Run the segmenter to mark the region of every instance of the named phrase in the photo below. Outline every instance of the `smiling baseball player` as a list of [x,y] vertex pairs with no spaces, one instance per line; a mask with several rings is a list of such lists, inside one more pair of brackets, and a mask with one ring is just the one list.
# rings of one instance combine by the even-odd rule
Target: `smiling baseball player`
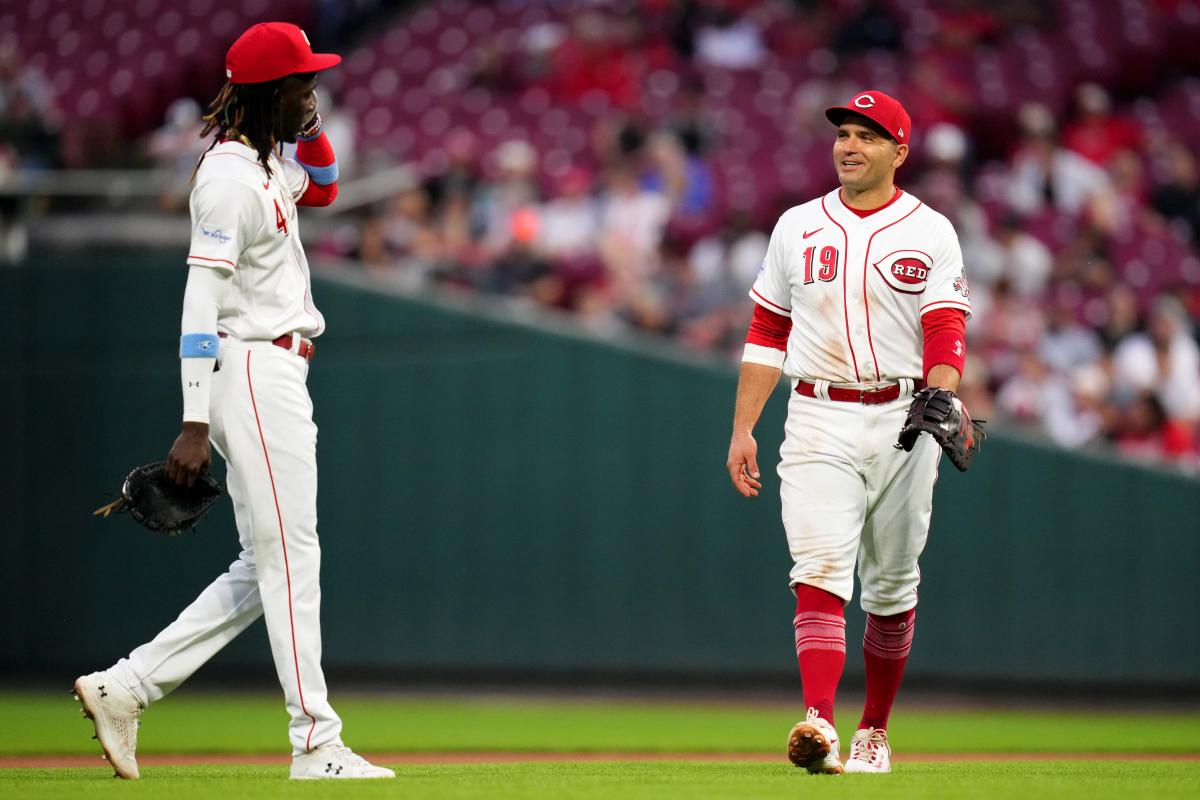
[[[948,220],[894,184],[895,173],[908,157],[912,122],[899,102],[880,91],[865,91],[825,114],[837,128],[832,157],[841,188],[784,212],[773,232],[765,262],[750,294],[756,306],[743,356],[727,467],[735,489],[745,496],[756,496],[762,488],[752,431],[782,371],[793,383],[778,472],[783,520],[794,565],[789,580],[796,595],[795,640],[807,716],[790,731],[787,748],[790,761],[814,773],[890,772],[886,726],[913,638],[920,554],[926,542],[940,450],[932,436],[917,436],[896,447],[914,393],[942,389],[952,407],[965,355],[965,320],[971,309],[960,246]],[[867,625],[863,643],[867,682],[866,705],[843,767],[834,722],[834,701],[846,654],[844,608],[851,598],[856,561]]]
[[[214,101],[202,135],[217,134],[197,168],[191,198],[192,232],[180,347],[183,406],[182,430],[166,458],[168,476],[189,486],[211,461],[210,441],[227,462],[227,486],[234,508],[242,554],[170,626],[109,669],[78,678],[74,689],[117,776],[139,778],[135,751],[140,712],[172,691],[256,619],[264,614],[272,653],[290,719],[291,778],[394,778],[393,771],[373,766],[342,744],[340,719],[329,704],[321,662],[319,547],[316,526],[316,429],[305,381],[314,351],[312,341],[326,326],[313,301],[308,264],[299,239],[297,205],[327,206],[337,195],[337,164],[317,113],[316,74],[339,63],[340,56],[314,53],[302,29],[287,23],[261,23],[250,28],[230,47],[226,61],[228,82]],[[278,155],[282,142],[298,142],[294,161]]]

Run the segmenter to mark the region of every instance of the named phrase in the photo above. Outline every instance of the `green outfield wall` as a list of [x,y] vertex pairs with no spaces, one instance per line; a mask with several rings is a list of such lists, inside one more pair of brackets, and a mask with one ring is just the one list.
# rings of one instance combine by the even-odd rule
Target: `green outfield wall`
[[[570,332],[566,325],[517,323],[503,313],[393,296],[341,279],[320,279],[313,289],[328,322],[309,378],[318,421],[325,659],[332,668],[464,673],[788,676],[794,671],[787,551],[780,521],[774,471],[787,394],[780,390],[767,407],[758,435],[767,489],[754,501],[733,494],[724,469],[736,375],[729,365],[680,356],[661,345],[617,343]],[[127,519],[94,520],[89,512],[110,498],[128,467],[164,457],[178,429],[178,312],[185,276],[180,253],[41,257],[0,272],[0,389],[7,425],[0,476],[3,497],[0,670],[51,675],[108,663],[154,634],[238,553],[228,501],[193,535],[172,539],[149,537]],[[1200,483],[1160,472],[1088,458],[995,435],[969,474],[943,465],[923,572],[918,630],[908,675],[925,679],[1067,682],[1122,681],[1200,685]],[[217,659],[227,668],[267,666],[261,623]],[[852,655],[863,623],[854,609],[850,626]]]

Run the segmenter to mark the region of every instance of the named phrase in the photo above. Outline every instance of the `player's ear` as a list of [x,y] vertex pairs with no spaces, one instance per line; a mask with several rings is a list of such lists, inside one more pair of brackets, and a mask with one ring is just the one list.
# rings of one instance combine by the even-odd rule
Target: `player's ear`
[[909,150],[909,144],[898,144],[896,150],[896,154],[893,160],[893,167],[898,168],[906,161]]

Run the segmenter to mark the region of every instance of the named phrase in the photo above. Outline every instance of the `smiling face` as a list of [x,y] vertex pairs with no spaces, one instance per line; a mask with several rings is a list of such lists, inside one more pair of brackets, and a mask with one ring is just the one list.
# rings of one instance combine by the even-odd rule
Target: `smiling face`
[[838,128],[833,150],[835,168],[841,185],[854,194],[860,194],[891,185],[895,170],[907,159],[908,144],[900,144],[885,135],[865,118],[851,115],[845,118]]
[[291,143],[296,141],[297,135],[311,119],[317,109],[317,100],[315,90],[317,82],[317,73],[302,75],[290,75],[281,82],[279,91],[282,122],[282,132],[284,141]]

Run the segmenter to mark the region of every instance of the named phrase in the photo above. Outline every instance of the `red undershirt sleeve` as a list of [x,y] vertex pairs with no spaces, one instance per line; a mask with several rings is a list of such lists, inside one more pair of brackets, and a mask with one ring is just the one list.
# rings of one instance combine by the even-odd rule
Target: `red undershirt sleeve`
[[336,158],[332,147],[326,135],[322,131],[314,140],[297,140],[295,160],[301,164],[310,177],[309,185],[297,200],[297,205],[322,207],[330,205],[338,194]]
[[746,362],[756,363],[777,368],[781,368],[786,356],[787,344],[793,322],[790,317],[769,310],[762,305],[756,304],[746,339],[746,344],[742,360]]
[[923,350],[923,377],[927,377],[933,366],[944,364],[952,367],[962,374],[966,354],[965,337],[966,315],[962,310],[944,307],[927,312],[921,319],[924,343]]

